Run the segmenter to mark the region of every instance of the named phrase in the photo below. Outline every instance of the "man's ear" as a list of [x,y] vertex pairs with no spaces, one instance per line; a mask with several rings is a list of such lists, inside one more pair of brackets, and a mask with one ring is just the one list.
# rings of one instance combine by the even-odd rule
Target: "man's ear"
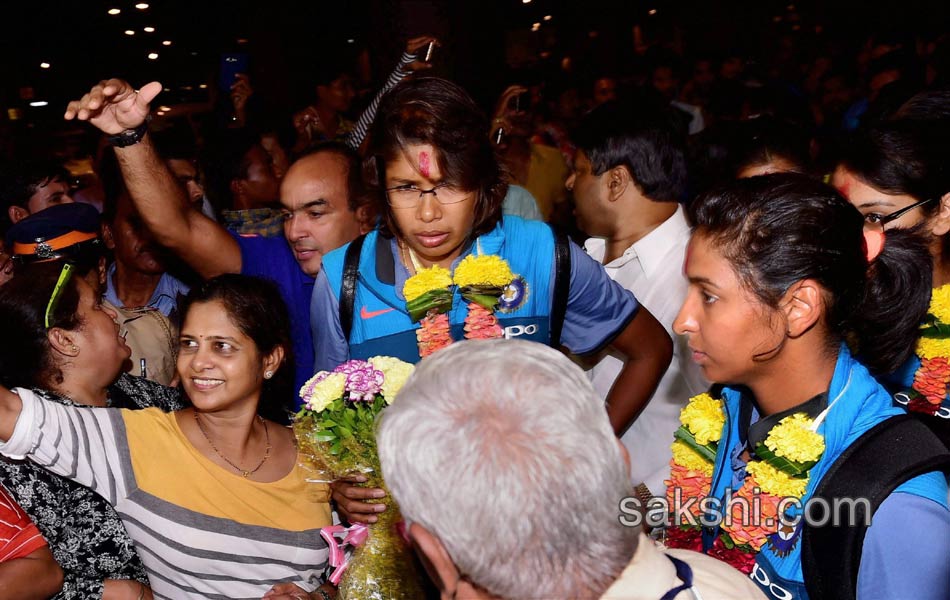
[[356,219],[359,224],[360,234],[365,234],[371,231],[375,225],[375,212],[372,207],[367,204],[363,204],[357,208],[354,214]]
[[98,286],[94,286],[97,291],[103,290],[106,283],[107,275],[107,262],[105,257],[101,256],[99,259],[98,268]]
[[616,440],[620,449],[622,457],[628,470],[631,468],[631,459],[629,451],[620,438],[617,438]]
[[11,205],[8,209],[8,217],[11,223],[15,224],[29,216],[30,214],[28,210],[22,207],[15,205]]
[[939,199],[940,205],[936,215],[931,220],[932,226],[931,231],[934,236],[942,236],[950,232],[950,191]]
[[457,569],[440,540],[418,523],[412,522],[408,532],[409,537],[416,549],[420,559],[430,578],[439,590],[443,598],[453,598],[456,594],[460,575]]
[[53,327],[47,333],[48,340],[52,349],[57,353],[65,357],[74,358],[79,354],[80,350],[75,342],[73,332],[68,331],[58,327]]
[[795,339],[807,332],[820,320],[823,308],[823,296],[821,286],[813,279],[805,279],[796,283],[785,293],[781,305],[784,311],[788,325],[788,336]]
[[101,233],[103,241],[108,249],[113,250],[115,249],[115,245],[113,232],[110,225],[106,223],[101,223]]
[[243,179],[233,179],[230,183],[229,188],[233,198],[238,198],[244,196],[246,192],[246,181]]
[[624,166],[620,165],[610,169],[604,174],[607,178],[608,192],[608,197],[610,201],[615,201],[624,195],[629,185],[633,183],[629,172]]

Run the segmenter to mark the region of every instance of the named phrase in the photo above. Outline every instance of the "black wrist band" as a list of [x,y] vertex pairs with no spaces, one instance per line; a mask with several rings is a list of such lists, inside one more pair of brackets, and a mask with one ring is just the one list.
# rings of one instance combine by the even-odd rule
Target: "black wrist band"
[[140,142],[144,137],[148,130],[148,126],[152,115],[148,115],[143,123],[132,129],[128,129],[118,134],[108,136],[107,140],[109,144],[115,147],[120,148],[131,146]]
[[329,593],[322,589],[321,589],[314,590],[321,595],[322,599],[323,600],[331,600]]

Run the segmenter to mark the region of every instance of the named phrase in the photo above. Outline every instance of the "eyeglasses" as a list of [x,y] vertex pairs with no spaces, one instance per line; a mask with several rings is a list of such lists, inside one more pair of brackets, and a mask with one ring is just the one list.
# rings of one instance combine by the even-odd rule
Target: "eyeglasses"
[[931,198],[919,201],[891,213],[885,215],[881,215],[876,213],[871,213],[864,215],[865,222],[865,226],[873,228],[879,226],[883,232],[886,224],[898,219],[905,214],[913,209],[924,205],[937,199],[935,198]]
[[394,208],[415,208],[420,204],[423,196],[431,193],[441,205],[448,205],[458,203],[469,197],[470,193],[448,184],[443,183],[437,185],[430,189],[423,189],[411,184],[401,185],[386,189],[389,204]]
[[47,330],[51,327],[51,319],[54,314],[63,293],[72,275],[74,267],[71,263],[65,263],[61,271],[46,308],[44,323]]

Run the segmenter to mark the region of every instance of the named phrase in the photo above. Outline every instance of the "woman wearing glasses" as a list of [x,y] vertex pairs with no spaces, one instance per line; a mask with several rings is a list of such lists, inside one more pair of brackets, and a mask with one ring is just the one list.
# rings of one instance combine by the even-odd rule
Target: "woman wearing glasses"
[[[448,81],[422,77],[399,85],[384,100],[371,140],[368,181],[377,188],[383,221],[379,230],[324,257],[323,269],[316,280],[311,308],[317,371],[330,369],[349,359],[389,354],[410,362],[456,339],[484,337],[514,337],[565,347],[577,355],[609,351],[627,360],[607,400],[608,417],[619,436],[636,417],[650,397],[671,356],[671,340],[647,309],[640,307],[632,294],[611,280],[600,265],[567,240],[559,243],[548,225],[502,215],[502,204],[508,185],[488,137],[488,120],[462,88]],[[468,297],[463,298],[457,268],[472,256],[508,265],[506,284],[496,308],[486,311]],[[451,300],[442,306],[443,312],[420,310],[413,282],[442,280]],[[351,518],[373,521],[371,504],[350,505],[345,498],[334,497]]]
[[896,401],[913,411],[934,414],[950,420],[950,401],[947,386],[950,381],[950,343],[938,324],[950,325],[950,311],[944,309],[950,299],[950,177],[947,171],[948,157],[945,147],[945,139],[932,124],[902,120],[881,123],[866,132],[854,142],[834,173],[832,183],[864,216],[866,229],[882,233],[886,245],[887,232],[893,229],[913,229],[927,239],[933,266],[933,291],[930,315],[925,322],[915,353],[900,369],[882,379],[883,383],[896,394]]

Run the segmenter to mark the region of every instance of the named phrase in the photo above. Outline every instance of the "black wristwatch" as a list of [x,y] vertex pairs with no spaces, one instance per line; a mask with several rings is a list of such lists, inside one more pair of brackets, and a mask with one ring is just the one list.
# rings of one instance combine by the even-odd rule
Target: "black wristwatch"
[[138,126],[132,129],[127,129],[117,134],[108,136],[107,141],[113,146],[119,148],[124,148],[139,143],[144,137],[148,130],[148,125],[151,119],[151,115],[148,115],[145,120]]

